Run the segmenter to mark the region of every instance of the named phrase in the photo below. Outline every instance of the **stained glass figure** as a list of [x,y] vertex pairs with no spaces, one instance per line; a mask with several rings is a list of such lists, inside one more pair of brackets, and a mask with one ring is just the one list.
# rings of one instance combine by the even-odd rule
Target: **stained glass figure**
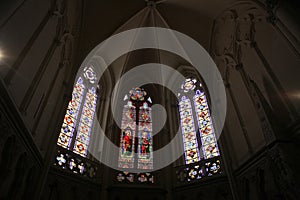
[[[153,169],[153,163],[152,140],[152,118],[151,107],[149,106],[152,101],[150,97],[146,97],[147,93],[143,89],[139,88],[134,88],[129,92],[130,98],[125,106],[124,105],[122,116],[122,122],[120,142],[119,158],[118,162],[118,166],[123,169],[136,167],[140,169]],[[135,150],[137,153],[137,163],[135,160],[134,154]],[[135,137],[137,137],[137,144],[135,144]],[[127,100],[127,94],[124,99]]]
[[145,101],[141,107],[140,106],[139,113],[139,135],[138,156],[138,168],[141,169],[152,169],[153,167],[153,161],[152,140],[152,128],[151,113],[151,109]]
[[133,168],[134,166],[134,142],[136,127],[135,119],[136,117],[136,113],[135,106],[133,106],[131,101],[127,101],[129,102],[124,106],[123,111],[122,123],[121,128],[120,146],[119,159],[118,166],[121,168]]

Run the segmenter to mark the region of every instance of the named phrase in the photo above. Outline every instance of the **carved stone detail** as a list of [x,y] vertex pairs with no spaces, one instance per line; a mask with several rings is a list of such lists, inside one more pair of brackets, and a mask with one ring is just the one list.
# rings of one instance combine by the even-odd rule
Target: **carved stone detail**
[[286,199],[297,199],[300,195],[298,191],[296,189],[296,182],[295,182],[293,173],[288,164],[287,164],[283,155],[277,146],[274,147],[268,151],[268,155],[270,160],[270,166],[274,176],[275,181],[279,187],[281,192],[282,192]]
[[214,33],[215,39],[213,44],[214,54],[218,56],[219,55],[233,55],[235,50],[235,29],[236,13],[233,11],[227,11],[223,17],[222,17],[217,21],[216,21]]
[[[266,199],[274,199],[276,196],[270,196],[264,190],[264,184],[267,184],[265,178],[267,171],[269,178],[275,177],[278,186],[284,195],[285,199],[297,199],[299,194],[295,191],[295,182],[292,169],[288,165],[289,158],[283,157],[280,152],[280,147],[268,150],[269,145],[276,143],[276,138],[281,132],[283,127],[278,127],[276,118],[271,107],[260,89],[252,79],[249,74],[243,66],[243,61],[246,56],[243,52],[245,48],[253,48],[264,67],[274,83],[276,83],[277,78],[274,74],[270,65],[260,50],[256,40],[256,29],[257,25],[265,20],[273,24],[276,23],[277,18],[275,14],[278,4],[278,0],[265,0],[265,6],[263,10],[253,2],[246,5],[248,3],[241,3],[239,7],[236,5],[224,12],[223,15],[217,18],[213,32],[212,47],[211,51],[214,57],[217,62],[223,77],[225,85],[230,96],[230,85],[235,84],[230,81],[230,74],[224,71],[233,68],[239,72],[243,81],[241,84],[245,84],[260,121],[260,126],[263,131],[266,144],[266,152],[259,154],[270,158],[270,163],[259,163],[254,158],[250,158],[254,160],[247,167],[243,168],[244,172],[239,178],[240,186],[238,186],[241,193],[245,194],[246,190],[257,188],[257,198]],[[227,31],[232,31],[229,33],[224,31],[225,36],[222,35],[222,31],[226,29],[226,20],[235,24],[233,30],[229,25]],[[267,187],[271,187],[275,194],[278,189],[272,183]],[[280,95],[285,93],[277,83],[276,85]],[[235,14],[233,19],[228,18],[230,12]],[[283,101],[282,105],[288,105],[288,101]],[[232,48],[227,44],[234,44]],[[247,135],[247,130],[243,130]],[[260,160],[266,160],[264,157]],[[270,167],[273,171],[269,170]]]
[[267,22],[271,23],[271,24],[275,25],[277,21],[277,17],[275,13],[277,6],[278,8],[279,0],[266,0],[265,2],[266,6],[266,10],[268,14],[268,16],[266,18]]

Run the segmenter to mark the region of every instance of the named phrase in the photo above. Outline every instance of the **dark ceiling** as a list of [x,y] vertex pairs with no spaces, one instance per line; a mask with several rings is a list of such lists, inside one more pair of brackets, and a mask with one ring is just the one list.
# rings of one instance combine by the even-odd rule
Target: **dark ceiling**
[[[78,64],[80,64],[89,52],[98,44],[110,36],[120,27],[140,11],[148,4],[143,0],[132,0],[128,1],[120,0],[90,0],[85,1],[84,16],[80,41],[80,50]],[[228,5],[232,4],[235,0],[167,0],[157,5],[157,9],[170,28],[181,32],[191,37],[200,43],[204,48],[208,49],[209,45],[209,37],[212,26],[213,20],[216,16],[224,10]],[[136,18],[136,27],[140,26]],[[139,18],[140,16],[135,17]]]

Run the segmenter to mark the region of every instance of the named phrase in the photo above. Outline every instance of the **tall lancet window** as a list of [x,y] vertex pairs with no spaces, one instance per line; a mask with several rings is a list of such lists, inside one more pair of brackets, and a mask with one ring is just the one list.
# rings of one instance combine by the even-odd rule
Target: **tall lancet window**
[[92,133],[93,123],[96,109],[97,97],[96,88],[97,90],[97,82],[96,84],[97,77],[95,72],[92,66],[84,69],[82,75],[78,77],[74,86],[72,94],[72,98],[69,103],[64,119],[59,136],[57,143],[58,145],[79,155],[85,157],[88,155],[88,148],[90,141],[90,137]]
[[127,103],[123,106],[122,121],[120,139],[120,146],[119,153],[118,166],[123,169],[134,168],[142,169],[146,170],[149,169],[153,169],[152,137],[152,133],[151,104],[152,102],[150,97],[147,98],[147,93],[143,89],[139,88],[133,88],[129,93],[129,95],[126,95],[124,99]]
[[181,86],[181,93],[179,94],[181,99],[179,103],[179,108],[181,127],[183,139],[185,155],[185,163],[188,164],[197,162],[203,159],[207,159],[215,157],[220,155],[218,146],[215,134],[208,104],[206,96],[201,84],[197,82],[197,80],[192,78],[188,78]]

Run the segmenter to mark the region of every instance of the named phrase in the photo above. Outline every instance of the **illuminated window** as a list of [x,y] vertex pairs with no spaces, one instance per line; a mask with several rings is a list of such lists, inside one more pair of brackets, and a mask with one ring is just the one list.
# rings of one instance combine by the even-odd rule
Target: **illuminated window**
[[[147,93],[143,89],[139,88],[133,88],[129,93],[129,98],[127,94],[124,99],[127,103],[123,107],[120,143],[119,155],[118,166],[123,169],[136,167],[139,169],[153,169],[153,162],[152,139],[152,119],[151,106],[150,106],[152,102],[149,96],[146,100]],[[137,144],[135,144],[135,137],[137,137]],[[135,150],[137,153],[137,158],[135,158]]]
[[[179,108],[181,128],[182,132],[184,146],[185,158],[185,163],[188,164],[197,162],[202,159],[207,159],[215,157],[220,155],[215,135],[211,117],[209,108],[206,96],[201,84],[202,83],[198,84],[197,80],[192,78],[188,78],[181,86],[181,94],[180,92],[181,99],[179,103]],[[196,123],[199,126],[197,131]]]
[[88,148],[90,141],[90,137],[92,133],[93,124],[96,108],[97,100],[96,87],[97,89],[96,81],[97,77],[93,67],[86,67],[83,71],[83,75],[78,78],[72,92],[72,98],[69,103],[64,119],[57,143],[60,146],[66,149],[71,150],[76,153],[84,157],[86,157],[88,153]]

